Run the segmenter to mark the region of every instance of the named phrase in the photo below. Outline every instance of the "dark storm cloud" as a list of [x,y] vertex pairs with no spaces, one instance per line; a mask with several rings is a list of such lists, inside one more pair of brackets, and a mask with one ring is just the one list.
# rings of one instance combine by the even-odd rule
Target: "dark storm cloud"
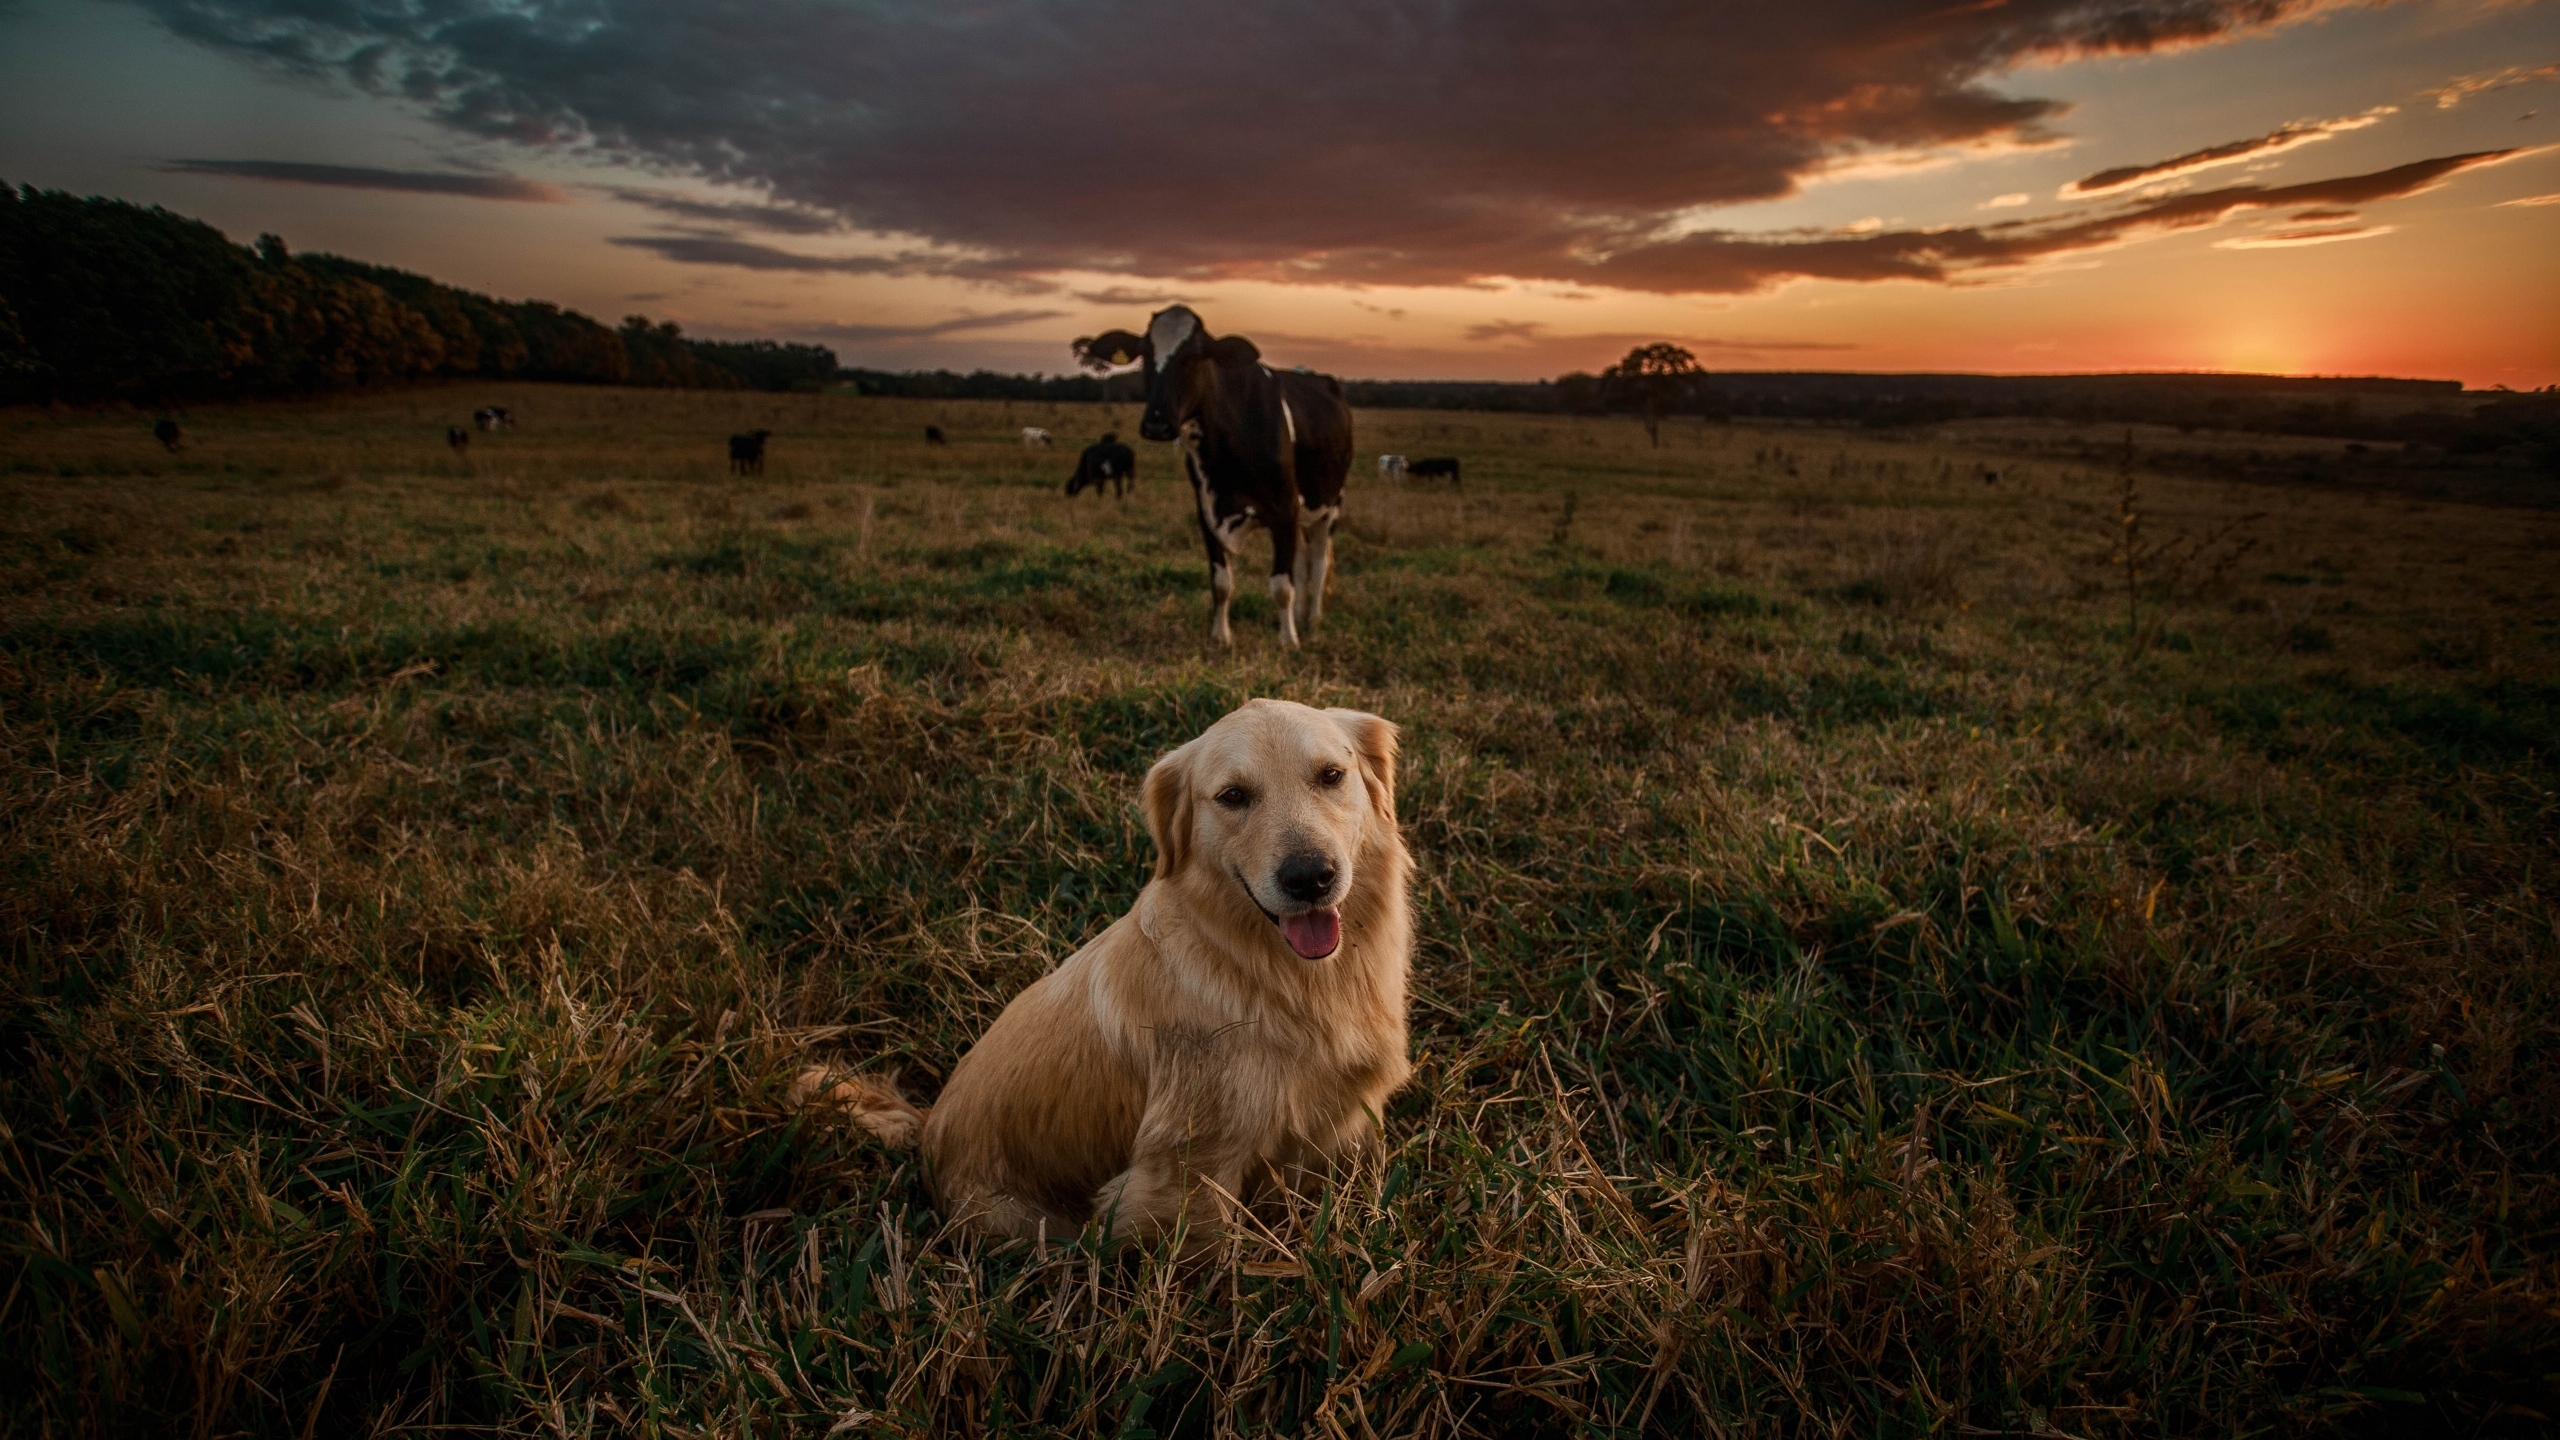
[[[1325,281],[1370,276],[1444,285],[1491,275],[1716,291],[1784,272],[1695,241],[1648,244],[1675,217],[1703,206],[1779,197],[1824,166],[1878,151],[2039,141],[2063,106],[1993,88],[2022,62],[2203,42],[2309,14],[2330,0],[2035,0],[1947,5],[1941,0],[1821,0],[1778,7],[1736,0],[1622,0],[1597,12],[1584,0],[1325,0],[1205,7],[1168,0],[984,0],[947,6],[784,0],[134,0],[176,34],[280,68],[407,98],[467,135],[583,147],[604,156],[767,190],[780,203],[841,216],[855,227],[985,256],[980,278],[1082,269],[1139,276]],[[669,257],[763,268],[894,269],[709,258],[698,247]],[[1780,247],[1769,260],[1826,254]]]
[[395,191],[517,202],[566,203],[567,195],[556,185],[506,175],[417,171],[264,160],[177,159],[159,166],[162,171],[304,185]]

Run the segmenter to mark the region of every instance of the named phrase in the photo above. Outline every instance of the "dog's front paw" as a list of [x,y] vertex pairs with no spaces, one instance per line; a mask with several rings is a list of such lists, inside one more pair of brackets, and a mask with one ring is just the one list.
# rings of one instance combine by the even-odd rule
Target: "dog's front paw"
[[826,1067],[811,1067],[797,1076],[785,1094],[792,1108],[828,1107],[841,1111],[848,1119],[892,1149],[914,1148],[920,1141],[926,1114],[906,1099],[893,1083],[866,1076],[839,1077]]

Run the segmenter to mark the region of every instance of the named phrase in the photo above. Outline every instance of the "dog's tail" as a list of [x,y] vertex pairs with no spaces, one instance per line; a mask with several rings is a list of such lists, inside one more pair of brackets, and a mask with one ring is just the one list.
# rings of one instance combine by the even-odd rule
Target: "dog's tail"
[[842,1075],[825,1066],[806,1069],[791,1083],[786,1100],[795,1109],[822,1107],[835,1110],[891,1148],[905,1149],[917,1146],[929,1111],[908,1101],[892,1079],[866,1075]]

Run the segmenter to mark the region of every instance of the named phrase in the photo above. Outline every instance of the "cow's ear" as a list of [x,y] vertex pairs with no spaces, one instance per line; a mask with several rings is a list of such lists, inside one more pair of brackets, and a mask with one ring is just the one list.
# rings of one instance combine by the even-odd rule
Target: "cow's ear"
[[1149,357],[1149,345],[1144,338],[1123,330],[1112,330],[1093,337],[1081,337],[1071,343],[1071,349],[1080,364],[1096,370],[1105,371],[1136,363]]
[[1167,880],[1179,872],[1186,860],[1191,836],[1190,766],[1192,746],[1187,743],[1160,758],[1147,774],[1142,790],[1142,807],[1157,853],[1154,877]]
[[1222,364],[1250,364],[1259,362],[1261,357],[1257,347],[1249,340],[1239,336],[1228,336],[1217,339],[1209,346],[1208,354],[1216,362]]

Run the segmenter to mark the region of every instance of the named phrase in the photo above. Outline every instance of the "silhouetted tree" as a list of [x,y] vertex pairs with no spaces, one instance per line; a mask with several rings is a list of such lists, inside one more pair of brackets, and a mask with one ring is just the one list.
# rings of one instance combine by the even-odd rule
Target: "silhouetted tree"
[[1605,370],[1601,377],[1601,388],[1611,407],[1640,414],[1652,444],[1658,447],[1660,422],[1690,391],[1700,370],[1693,354],[1684,348],[1665,341],[1633,348],[1621,361]]

